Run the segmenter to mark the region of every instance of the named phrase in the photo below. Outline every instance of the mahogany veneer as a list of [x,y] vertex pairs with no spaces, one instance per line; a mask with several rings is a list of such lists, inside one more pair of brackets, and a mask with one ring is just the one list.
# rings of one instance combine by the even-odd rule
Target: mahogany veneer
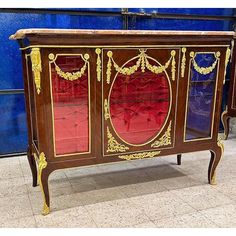
[[[230,83],[229,87],[228,100],[226,108],[227,109],[223,112],[221,117],[224,128],[224,133],[225,139],[227,139],[229,134],[229,122],[231,117],[236,117],[236,47],[234,47],[233,50],[231,62],[231,66]],[[236,35],[234,35],[234,46],[236,42]]]
[[211,156],[208,171],[208,179],[211,184],[215,184],[215,171],[223,153],[223,146],[218,139],[218,132],[223,83],[225,75],[225,69],[229,60],[231,40],[233,36],[233,32],[129,31],[73,30],[41,29],[27,29],[18,31],[10,38],[18,40],[22,54],[29,140],[28,157],[33,177],[33,186],[37,186],[37,180],[42,188],[44,203],[43,214],[48,214],[50,207],[48,180],[49,174],[58,169],[126,160],[154,157],[173,154],[177,154],[179,164],[181,164],[181,153],[210,150]]

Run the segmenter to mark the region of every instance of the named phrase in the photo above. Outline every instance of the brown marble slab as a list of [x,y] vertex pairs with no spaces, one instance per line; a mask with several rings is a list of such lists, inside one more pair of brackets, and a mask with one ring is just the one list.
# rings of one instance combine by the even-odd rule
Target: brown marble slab
[[234,35],[234,31],[174,31],[152,30],[91,30],[69,29],[42,29],[33,28],[29,29],[21,29],[19,30],[14,34],[9,37],[13,40],[22,39],[32,34],[37,35],[59,35],[57,34],[64,35],[158,35],[163,36],[170,35],[168,36],[174,35],[183,35],[194,36],[198,35],[215,36],[229,36]]

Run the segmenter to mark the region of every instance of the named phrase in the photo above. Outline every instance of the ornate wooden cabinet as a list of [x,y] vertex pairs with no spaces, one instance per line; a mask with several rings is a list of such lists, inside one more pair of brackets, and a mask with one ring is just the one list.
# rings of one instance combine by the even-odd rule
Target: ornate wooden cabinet
[[[232,49],[231,67],[230,82],[228,98],[228,102],[226,108],[226,110],[222,113],[221,117],[224,128],[224,133],[225,139],[227,139],[229,134],[229,121],[231,117],[236,117],[236,47],[234,46]],[[235,45],[236,37],[236,35],[234,36],[233,45]]]
[[57,169],[79,166],[92,165],[102,163],[155,157],[172,154],[178,154],[179,160],[182,153],[206,150],[210,150],[211,154],[208,175],[209,184],[215,183],[215,171],[223,153],[223,146],[218,139],[218,132],[223,82],[225,74],[225,68],[229,59],[230,45],[233,33],[229,32],[187,32],[165,31],[113,31],[28,29],[18,31],[10,38],[18,40],[23,59],[26,102],[29,133],[29,141],[28,158],[33,176],[33,186],[37,186],[37,179],[41,187],[44,199],[43,215],[49,213],[50,203],[49,199],[48,178],[50,173]]

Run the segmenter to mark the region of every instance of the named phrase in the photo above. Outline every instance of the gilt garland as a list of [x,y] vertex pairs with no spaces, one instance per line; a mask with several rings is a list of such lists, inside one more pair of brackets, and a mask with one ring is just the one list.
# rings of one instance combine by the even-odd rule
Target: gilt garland
[[69,81],[73,81],[78,79],[82,77],[85,73],[86,70],[88,66],[89,60],[88,62],[89,58],[90,58],[88,54],[85,54],[82,58],[84,61],[84,65],[78,71],[74,72],[65,72],[57,65],[55,55],[51,53],[50,55],[49,53],[49,59],[53,61],[51,62],[54,63],[56,72],[60,77],[64,79]]
[[162,152],[158,151],[154,151],[150,152],[144,152],[131,154],[123,155],[118,156],[119,158],[127,160],[143,159],[146,158],[153,158],[153,157],[158,155]]
[[111,78],[111,74],[112,64],[117,72],[122,74],[125,75],[130,75],[134,73],[141,67],[141,71],[144,73],[146,68],[150,71],[156,74],[158,74],[163,72],[169,67],[170,63],[172,68],[171,67],[172,78],[173,82],[175,79],[176,67],[176,63],[175,59],[176,51],[174,50],[171,51],[171,55],[168,61],[163,65],[158,66],[152,65],[149,63],[148,59],[153,59],[146,54],[146,50],[142,49],[140,49],[140,54],[136,57],[134,58],[137,58],[135,65],[128,67],[120,67],[115,61],[113,57],[113,52],[108,50],[107,54],[108,58],[106,76],[107,74],[107,84],[110,84]]
[[195,70],[199,73],[203,75],[206,75],[210,73],[214,70],[216,66],[220,56],[220,52],[219,51],[215,53],[215,60],[212,64],[211,66],[207,67],[200,67],[195,60],[195,58],[196,54],[192,51],[191,53],[190,51],[190,56],[192,59],[193,66]]

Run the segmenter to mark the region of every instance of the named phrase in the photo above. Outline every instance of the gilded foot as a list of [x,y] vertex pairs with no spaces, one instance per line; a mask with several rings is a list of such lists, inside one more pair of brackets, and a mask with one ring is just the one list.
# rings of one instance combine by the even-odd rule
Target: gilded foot
[[48,164],[47,163],[46,158],[44,153],[42,152],[39,157],[38,166],[38,176],[39,184],[42,192],[43,198],[43,202],[44,200],[43,206],[42,215],[46,215],[49,214],[50,210],[49,190],[48,185],[48,181],[49,173],[46,168]]
[[44,214],[44,216],[49,214],[50,213],[50,209],[47,205],[45,201],[44,204],[42,213],[43,216]]
[[218,139],[217,146],[212,150],[211,151],[211,157],[208,170],[208,178],[209,184],[214,185],[216,185],[217,184],[216,179],[216,169],[223,155],[224,149],[223,143],[221,143],[220,139]]

